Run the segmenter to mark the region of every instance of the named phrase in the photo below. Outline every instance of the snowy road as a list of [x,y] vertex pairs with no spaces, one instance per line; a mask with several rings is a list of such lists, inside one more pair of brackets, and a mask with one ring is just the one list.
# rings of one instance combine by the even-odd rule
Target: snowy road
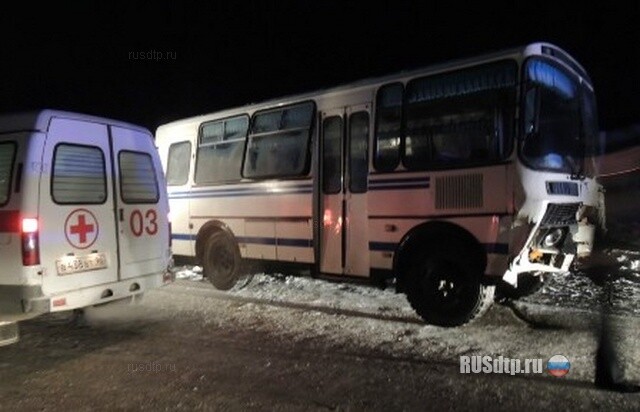
[[[512,410],[524,406],[537,410],[562,408],[638,410],[640,394],[621,394],[598,390],[592,386],[596,343],[594,332],[599,314],[581,308],[559,308],[531,301],[521,308],[549,327],[533,328],[516,319],[509,309],[496,304],[482,320],[463,328],[447,329],[423,325],[400,294],[365,286],[330,282],[303,277],[256,275],[241,287],[228,292],[218,292],[207,283],[184,279],[148,294],[141,305],[112,307],[87,315],[88,326],[70,326],[62,316],[48,316],[23,323],[21,343],[0,349],[0,409],[51,410],[139,409],[158,410],[381,410],[477,409]],[[460,374],[460,355],[490,355],[516,359],[541,358],[545,362],[556,353],[566,356],[572,364],[568,375],[558,379],[545,373],[534,375]],[[628,315],[616,318],[621,327],[616,342],[622,350],[627,379],[640,382],[640,319]]]

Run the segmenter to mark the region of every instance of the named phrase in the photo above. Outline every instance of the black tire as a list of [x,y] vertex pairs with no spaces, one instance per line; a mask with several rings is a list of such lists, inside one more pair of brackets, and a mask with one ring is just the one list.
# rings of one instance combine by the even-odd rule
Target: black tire
[[239,277],[241,264],[241,255],[237,244],[234,238],[224,231],[218,231],[209,236],[204,246],[203,261],[203,266],[204,274],[217,290],[229,290],[235,285]]
[[438,256],[434,255],[417,257],[409,269],[408,278],[408,287],[405,293],[412,307],[427,323],[439,326],[452,327],[466,324],[478,318],[486,312],[493,302],[495,287],[481,284],[482,269],[472,269],[469,265],[459,264],[460,258],[457,260],[444,254]]

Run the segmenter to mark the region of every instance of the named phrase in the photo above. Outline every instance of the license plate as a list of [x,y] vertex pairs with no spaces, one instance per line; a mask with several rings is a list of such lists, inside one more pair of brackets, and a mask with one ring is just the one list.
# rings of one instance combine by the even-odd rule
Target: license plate
[[58,275],[64,275],[95,270],[102,269],[107,267],[107,261],[105,253],[94,253],[89,255],[79,256],[67,256],[56,261],[57,271]]

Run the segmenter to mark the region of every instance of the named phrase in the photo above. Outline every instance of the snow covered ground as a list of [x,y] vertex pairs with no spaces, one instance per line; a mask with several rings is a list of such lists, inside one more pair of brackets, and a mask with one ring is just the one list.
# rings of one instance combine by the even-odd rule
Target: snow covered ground
[[[456,329],[425,325],[410,307],[404,296],[390,288],[383,290],[371,286],[280,274],[258,274],[247,277],[229,292],[217,291],[195,268],[181,268],[177,282],[148,292],[138,305],[105,305],[86,312],[85,323],[70,323],[63,313],[42,316],[21,324],[22,341],[0,350],[0,410],[264,410],[285,411],[364,410],[379,411],[436,409],[451,410],[547,410],[557,408],[584,410],[638,410],[639,394],[623,394],[601,390],[593,386],[602,289],[581,275],[567,274],[551,278],[538,293],[517,305],[518,312],[536,323],[525,323],[506,306],[496,304],[478,321]],[[611,336],[626,381],[640,384],[640,318],[637,314],[638,254],[628,251],[619,253],[620,268],[615,275],[612,297],[617,315],[612,317],[614,332]],[[570,373],[559,379],[546,373],[515,376],[496,374],[460,374],[460,358],[463,354],[546,361],[554,355],[565,355],[571,363]],[[147,364],[160,367],[152,372],[140,369]]]
[[[256,274],[247,276],[228,292],[217,291],[203,278],[201,268],[182,267],[177,272],[178,279],[172,292],[188,296],[192,305],[205,297],[213,297],[235,303],[233,316],[239,324],[283,335],[312,346],[314,341],[331,342],[338,347],[353,347],[360,351],[381,351],[391,356],[400,356],[415,359],[438,359],[445,362],[456,361],[460,355],[475,354],[522,358],[539,357],[547,359],[554,354],[564,353],[571,359],[573,378],[591,380],[593,376],[593,361],[601,318],[603,288],[581,274],[566,273],[550,277],[538,292],[516,304],[519,314],[533,321],[536,327],[524,323],[508,308],[497,304],[479,321],[461,328],[440,328],[424,324],[407,302],[404,295],[396,293],[391,287],[383,290],[371,286],[280,274]],[[617,333],[613,338],[620,351],[628,379],[640,381],[640,348],[636,342],[640,340],[640,271],[640,252],[613,250],[613,254],[620,263],[620,270],[613,276],[611,301]],[[206,316],[213,324],[217,322],[215,312]],[[201,303],[198,308],[207,311],[206,303]],[[176,310],[182,310],[175,300]]]
[[[275,302],[296,302],[329,308],[362,310],[383,317],[393,317],[411,320],[420,320],[406,304],[404,295],[395,293],[393,288],[381,289],[351,283],[333,282],[305,277],[261,273],[247,276],[228,292],[231,296],[250,297]],[[521,300],[527,303],[537,304],[599,312],[602,306],[603,288],[584,274],[567,272],[547,277],[540,291]],[[616,273],[611,273],[611,286],[612,292],[608,298],[610,304],[609,309],[619,315],[640,315],[640,251],[613,249],[608,253],[620,263]],[[197,282],[207,281],[203,277],[201,266],[176,268],[176,279]]]

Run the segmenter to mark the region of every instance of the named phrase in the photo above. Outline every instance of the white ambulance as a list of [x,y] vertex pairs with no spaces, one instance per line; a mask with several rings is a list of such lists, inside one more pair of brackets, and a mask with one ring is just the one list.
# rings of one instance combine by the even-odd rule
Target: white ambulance
[[152,288],[171,282],[173,278],[168,269],[171,263],[169,211],[164,176],[151,133],[144,128],[113,120],[67,112],[45,110],[38,112],[0,116],[0,322],[8,323],[31,318],[44,313],[75,309],[137,296]]

